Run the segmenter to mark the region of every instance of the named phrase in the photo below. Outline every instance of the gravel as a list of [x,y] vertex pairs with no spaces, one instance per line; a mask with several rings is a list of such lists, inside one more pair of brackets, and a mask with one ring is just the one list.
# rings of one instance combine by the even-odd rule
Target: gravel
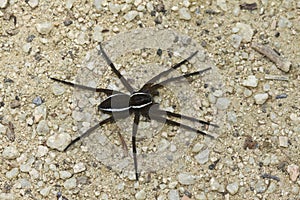
[[226,186],[227,191],[232,195],[236,194],[238,192],[239,186],[238,182],[234,182],[229,184]]
[[180,8],[178,12],[179,12],[179,18],[185,20],[190,20],[191,19],[191,15],[188,9],[186,8]]
[[2,153],[2,157],[5,159],[10,160],[16,159],[20,154],[16,147],[14,146],[9,146],[5,147]]
[[138,11],[133,10],[131,11],[130,11],[123,16],[126,21],[129,22],[135,19],[138,15]]
[[36,24],[36,27],[37,31],[41,34],[45,34],[43,35],[48,34],[49,34],[53,28],[53,24],[50,22],[44,22]]
[[200,164],[204,164],[208,161],[210,152],[209,148],[206,149],[199,153],[195,156],[196,161]]
[[77,183],[76,179],[77,178],[73,177],[68,179],[63,183],[64,188],[67,189],[72,189],[76,187]]
[[180,193],[176,190],[170,190],[169,193],[168,197],[169,195],[169,200],[179,200],[180,199],[179,194]]
[[146,192],[143,190],[140,191],[135,194],[135,198],[138,200],[142,200],[146,199]]
[[61,133],[59,134],[55,134],[51,136],[48,138],[46,143],[48,147],[50,147],[52,149],[56,149],[60,151],[63,151],[66,146],[67,148],[67,146],[71,141],[71,136],[69,134],[65,133]]
[[76,163],[73,168],[73,170],[75,174],[78,173],[82,172],[86,170],[86,168],[84,163],[80,162],[81,163]]
[[258,79],[253,75],[251,75],[247,77],[247,79],[242,82],[242,85],[247,87],[251,87],[253,88],[257,87],[258,83]]
[[260,105],[265,103],[268,98],[268,93],[258,93],[260,94],[256,94],[254,95],[255,103]]
[[180,173],[177,178],[178,178],[179,183],[185,185],[190,185],[195,184],[195,183],[199,178],[200,177],[187,173]]

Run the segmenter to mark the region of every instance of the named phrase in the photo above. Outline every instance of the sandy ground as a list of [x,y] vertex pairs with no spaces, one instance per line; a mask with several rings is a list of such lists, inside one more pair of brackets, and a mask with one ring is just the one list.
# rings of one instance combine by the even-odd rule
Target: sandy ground
[[[1,156],[0,199],[56,199],[58,195],[62,199],[255,199],[300,199],[300,181],[299,177],[300,157],[299,153],[300,131],[300,74],[299,70],[300,56],[300,12],[300,2],[291,0],[241,2],[221,0],[199,1],[159,1],[151,3],[141,0],[91,2],[87,1],[2,1],[0,7],[0,152]],[[158,100],[163,108],[217,123],[221,128],[204,130],[217,136],[214,140],[180,129],[142,120],[138,140],[139,168],[142,172],[139,182],[135,182],[131,154],[125,157],[117,133],[122,133],[130,152],[131,148],[130,138],[132,119],[119,124],[104,126],[65,152],[61,151],[70,141],[106,116],[97,112],[97,106],[106,96],[88,93],[52,81],[48,76],[88,85],[125,91],[123,86],[96,51],[98,41],[103,41],[105,49],[123,75],[136,88],[154,75],[198,50],[196,58],[177,71],[177,75],[211,67],[211,71],[198,78],[161,90]],[[255,43],[267,47],[275,54],[275,63],[263,55],[254,48]],[[150,27],[153,32],[151,37],[145,37]],[[250,6],[242,3],[257,3],[256,7]],[[175,154],[169,158],[166,149]],[[162,55],[158,55],[158,49],[162,49]]]

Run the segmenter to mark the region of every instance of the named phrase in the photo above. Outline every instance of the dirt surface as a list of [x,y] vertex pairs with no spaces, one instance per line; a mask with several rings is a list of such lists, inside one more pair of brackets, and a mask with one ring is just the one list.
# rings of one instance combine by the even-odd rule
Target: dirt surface
[[[68,199],[270,199],[300,199],[300,180],[299,176],[300,158],[300,91],[300,74],[299,70],[300,56],[300,1],[287,0],[281,1],[230,1],[222,0],[200,1],[161,1],[151,2],[142,0],[110,1],[44,1],[32,0],[26,1],[2,0],[0,6],[0,149],[1,156],[0,199],[54,199],[58,197]],[[220,128],[204,127],[191,123],[190,125],[214,135],[216,139],[210,139],[182,129],[153,122],[142,119],[138,140],[138,161],[141,174],[139,181],[135,181],[131,148],[131,119],[122,123],[106,125],[73,146],[66,152],[61,151],[71,140],[107,116],[97,112],[97,106],[106,95],[93,94],[53,81],[49,76],[90,86],[126,91],[120,82],[96,51],[98,42],[102,42],[105,49],[120,71],[136,89],[149,78],[187,57],[198,49],[198,55],[172,75],[177,76],[211,67],[210,71],[181,83],[162,89],[156,101],[162,102],[160,107],[219,124]],[[124,157],[125,152],[117,134],[121,132],[129,149],[129,155]],[[256,44],[268,50],[266,55],[260,54]],[[168,151],[173,152],[170,158]]]

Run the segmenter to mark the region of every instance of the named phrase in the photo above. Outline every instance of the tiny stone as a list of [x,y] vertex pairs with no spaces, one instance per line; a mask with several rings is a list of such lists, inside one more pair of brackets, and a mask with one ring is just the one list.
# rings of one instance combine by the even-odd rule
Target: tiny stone
[[261,104],[265,103],[268,98],[268,93],[262,93],[254,95],[254,97],[256,104],[262,105]]
[[121,9],[119,4],[117,4],[109,3],[108,5],[110,12],[114,13],[115,14],[119,13]]
[[208,161],[209,155],[210,152],[208,148],[204,150],[195,156],[195,158],[199,164],[204,164]]
[[39,96],[35,97],[33,100],[33,104],[37,105],[38,106],[42,104],[43,102],[41,97]]
[[142,190],[140,191],[135,194],[135,198],[138,200],[142,200],[146,199],[146,194],[144,190]]
[[190,5],[190,4],[189,0],[183,0],[183,4],[187,9]]
[[42,157],[46,155],[48,152],[48,148],[45,146],[39,145],[38,148],[36,156],[38,157]]
[[62,95],[65,91],[64,87],[59,84],[55,83],[52,85],[52,90],[53,94],[57,96]]
[[97,10],[101,10],[102,8],[102,1],[104,0],[94,0],[94,5]]
[[227,185],[226,188],[228,192],[232,195],[236,194],[238,192],[239,186],[238,182],[234,182],[232,183]]
[[227,11],[227,9],[226,0],[217,0],[217,4],[223,11]]
[[251,42],[254,32],[251,26],[247,24],[241,23],[238,22],[236,25],[237,28],[239,28],[239,34],[241,35],[243,43],[244,42]]
[[247,79],[242,82],[242,85],[248,87],[257,87],[258,83],[258,79],[253,75],[251,75],[247,77]]
[[27,179],[23,178],[22,178],[18,180],[19,183],[21,188],[23,189],[27,189],[31,188],[31,184]]
[[289,172],[290,178],[294,183],[296,181],[299,175],[299,166],[298,166],[294,164],[290,164],[292,165],[288,165],[287,170],[288,174]]
[[9,160],[17,158],[20,154],[15,146],[8,146],[6,147],[5,147],[2,153],[3,158],[4,158]]
[[42,120],[42,119],[46,119],[47,114],[46,107],[45,105],[41,105],[39,106],[34,109],[34,111],[33,115],[35,122],[38,122]]
[[32,47],[30,43],[25,43],[22,47],[22,49],[25,53],[29,53]]
[[0,193],[0,199],[3,200],[15,200],[16,198],[15,194],[11,193]]
[[153,2],[152,4],[152,2],[148,2],[146,5],[146,7],[149,13],[150,12],[154,10]]
[[77,183],[76,178],[74,177],[71,178],[66,180],[63,184],[64,188],[67,189],[72,189],[76,187]]
[[6,8],[8,4],[8,0],[1,0],[0,3],[0,8]]
[[31,169],[31,165],[27,164],[21,164],[20,167],[20,171],[23,172],[29,172]]
[[39,177],[39,172],[34,168],[32,168],[29,172],[30,175],[32,179],[38,179]]
[[263,180],[259,179],[261,180],[258,180],[256,184],[255,183],[254,188],[257,193],[261,193],[265,192],[266,188],[267,189],[265,184]]
[[102,42],[103,40],[102,32],[103,28],[99,25],[96,25],[94,28],[93,39],[98,42]]
[[53,27],[52,23],[50,22],[42,22],[44,23],[40,23],[36,24],[36,27],[37,31],[41,34],[49,34],[51,31]]
[[11,179],[12,179],[18,176],[19,172],[19,169],[18,168],[14,168],[10,170],[11,171],[6,172],[6,178]]
[[71,136],[69,134],[65,133],[60,133],[62,134],[56,134],[49,137],[46,143],[48,147],[50,147],[52,149],[56,149],[60,151],[63,151],[66,146],[67,148],[67,146],[71,141]]
[[39,2],[38,0],[29,0],[28,3],[31,8],[34,8],[38,6]]
[[44,135],[48,134],[50,130],[49,129],[48,124],[46,120],[41,120],[38,124],[36,130],[38,135]]
[[279,146],[282,147],[288,147],[288,137],[284,136],[279,136]]
[[211,178],[210,182],[210,186],[212,191],[218,191],[220,187],[220,183],[214,178]]
[[49,195],[51,188],[51,186],[44,188],[41,190],[40,189],[40,194],[45,197]]
[[245,97],[250,97],[252,95],[252,91],[250,89],[246,88],[245,89],[243,93]]
[[197,153],[201,151],[204,146],[204,145],[200,143],[196,143],[192,149],[193,154],[194,153]]
[[240,35],[234,34],[231,36],[231,43],[234,48],[239,48],[242,40],[242,37]]
[[185,173],[180,173],[178,176],[178,180],[181,184],[186,185],[190,185],[195,183],[197,179],[198,180],[200,178],[191,174]]
[[67,179],[71,177],[73,175],[68,171],[59,171],[60,178],[63,179]]
[[191,15],[188,9],[186,8],[182,8],[180,9],[179,10],[179,19],[188,20],[192,19],[191,18]]
[[0,134],[6,134],[7,128],[6,126],[5,126],[0,123]]
[[130,11],[126,14],[124,15],[124,19],[128,22],[132,21],[134,18],[135,20],[135,18],[138,14],[138,12],[134,10],[133,10],[131,11]]
[[169,195],[169,200],[179,200],[180,199],[179,196],[179,192],[176,190],[170,190]]
[[86,168],[84,164],[85,163],[80,162],[80,163],[75,164],[74,168],[73,166],[74,173],[79,173],[86,170]]
[[71,9],[73,6],[73,4],[75,0],[66,0],[66,7],[67,9]]
[[222,97],[220,98],[218,98],[216,104],[217,109],[222,110],[226,110],[230,104],[230,100],[228,98]]

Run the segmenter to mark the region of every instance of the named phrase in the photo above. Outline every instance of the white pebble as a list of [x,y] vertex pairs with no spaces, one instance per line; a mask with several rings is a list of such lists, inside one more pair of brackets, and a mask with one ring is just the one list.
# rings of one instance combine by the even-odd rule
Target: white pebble
[[29,0],[28,3],[31,8],[34,8],[38,6],[39,2],[38,0]]
[[251,26],[247,24],[241,23],[238,22],[236,25],[237,28],[239,28],[239,35],[241,35],[243,43],[244,42],[251,42],[254,32]]
[[200,143],[196,143],[192,149],[193,154],[194,153],[197,153],[201,151],[204,146],[204,145]]
[[73,175],[68,171],[59,171],[60,178],[63,179],[67,179],[71,177]]
[[298,166],[294,164],[290,164],[292,165],[288,165],[287,170],[288,174],[289,172],[290,178],[292,181],[296,181],[299,175],[299,166]]
[[22,49],[25,53],[29,53],[32,47],[30,43],[25,43],[22,47]]
[[150,12],[154,10],[153,2],[152,4],[152,2],[148,2],[146,5],[146,7],[149,13]]
[[47,114],[47,110],[45,105],[39,105],[41,106],[37,106],[34,110],[33,115],[33,117],[36,123],[43,119],[46,119]]
[[144,190],[142,190],[140,191],[135,194],[135,198],[138,200],[142,200],[146,199],[146,194]]
[[0,193],[0,199],[3,200],[15,200],[16,198],[15,194],[13,193],[8,193],[4,192],[6,193]]
[[134,10],[133,10],[131,11],[130,11],[126,14],[123,16],[125,20],[129,22],[133,20],[134,18],[135,20],[135,18],[138,14],[138,12]]
[[104,0],[94,0],[94,5],[97,10],[101,10],[102,8],[102,1]]
[[232,195],[236,194],[238,191],[239,187],[238,182],[234,182],[232,183],[227,185],[226,188],[228,192]]
[[12,179],[18,176],[19,172],[19,169],[18,168],[14,168],[10,170],[11,171],[6,172],[6,178],[11,179]]
[[40,190],[40,194],[45,197],[49,195],[51,188],[51,186],[47,186],[49,187],[46,187]]
[[66,7],[67,9],[71,9],[73,6],[73,2],[74,4],[75,0],[66,0]]
[[210,182],[210,186],[212,191],[218,191],[219,190],[221,186],[219,182],[213,177],[214,178],[211,178]]
[[25,178],[21,178],[20,180],[19,178],[17,185],[21,186],[19,187],[23,189],[27,189],[31,188],[31,184],[30,181],[29,181]]
[[40,23],[36,24],[36,28],[39,33],[42,34],[46,34],[50,33],[53,27],[52,23],[50,22],[42,22],[44,23]]
[[46,155],[48,152],[48,148],[45,146],[39,145],[38,148],[36,156],[38,157],[42,157]]
[[80,163],[75,164],[73,168],[74,173],[78,173],[82,172],[86,170],[86,168],[84,164],[85,163],[80,162]]
[[288,147],[288,137],[284,136],[279,136],[279,146],[282,147]]
[[190,4],[189,0],[183,0],[183,5],[188,8],[190,5]]
[[134,3],[134,4],[136,7],[142,3],[142,0],[135,0]]
[[243,86],[250,87],[257,87],[258,83],[258,79],[253,75],[249,75],[246,80],[245,79],[242,83]]
[[231,37],[231,43],[234,48],[239,48],[242,40],[242,37],[241,36],[237,34],[233,34]]
[[49,133],[49,129],[48,124],[46,120],[41,120],[38,124],[36,130],[38,135],[45,135]]
[[8,0],[1,0],[0,3],[0,8],[6,8],[8,4]]
[[2,154],[3,158],[10,160],[13,159],[17,158],[20,154],[16,147],[14,146],[6,146],[3,151]]
[[0,123],[0,134],[6,134],[7,128],[6,126],[5,126]]
[[29,172],[31,179],[38,179],[39,177],[39,172],[34,168],[32,168]]
[[191,15],[188,9],[186,8],[182,8],[180,9],[179,10],[179,18],[185,20],[190,20],[191,19]]
[[119,13],[121,9],[120,5],[118,4],[109,3],[108,5],[110,12],[114,13],[115,14]]
[[179,200],[180,198],[179,199],[179,194],[178,190],[170,190],[169,195],[169,200]]
[[226,0],[217,0],[217,4],[223,11],[227,11],[227,9]]
[[64,188],[67,189],[72,189],[76,187],[77,183],[76,178],[74,177],[71,178],[66,180],[63,184]]
[[99,25],[96,25],[94,28],[93,39],[98,42],[102,42],[103,41],[103,37],[102,32],[103,28]]
[[62,95],[65,91],[64,87],[57,83],[54,83],[52,86],[52,90],[53,94],[57,96]]
[[195,183],[195,182],[200,178],[196,176],[191,174],[185,173],[180,173],[178,176],[178,180],[181,184],[186,185],[190,185]]
[[220,98],[218,98],[216,102],[216,105],[217,109],[222,110],[226,110],[230,104],[230,100],[228,98],[222,97]]
[[200,164],[204,164],[208,161],[209,155],[210,152],[208,148],[204,150],[195,156],[196,161]]
[[60,151],[63,151],[66,146],[71,142],[71,136],[69,134],[65,133],[60,133],[62,134],[56,134],[49,137],[46,143],[48,147],[50,147],[52,149],[56,149]]
[[254,94],[255,103],[260,105],[264,103],[265,103],[268,98],[268,94],[266,93],[260,93],[255,95]]

